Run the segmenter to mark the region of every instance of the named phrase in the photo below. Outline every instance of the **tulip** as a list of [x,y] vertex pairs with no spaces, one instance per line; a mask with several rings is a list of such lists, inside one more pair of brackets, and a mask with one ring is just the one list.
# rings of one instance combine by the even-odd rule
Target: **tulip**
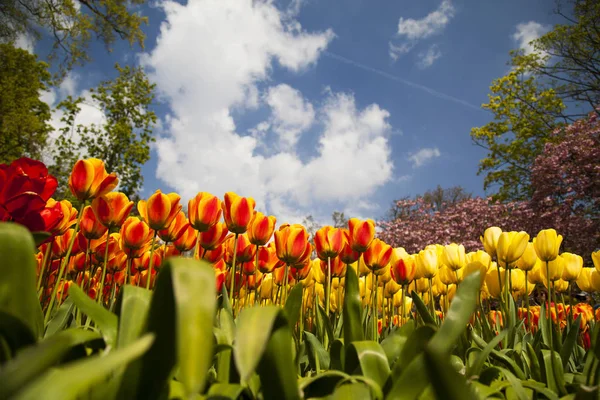
[[203,249],[208,250],[213,250],[220,246],[225,240],[229,232],[225,223],[217,223],[209,228],[208,230],[203,232],[199,232],[198,239],[198,243]]
[[559,251],[559,249],[563,239],[561,235],[557,235],[557,232],[553,229],[546,229],[539,232],[537,236],[534,240],[534,247],[538,258],[545,262],[551,261],[557,258]]
[[222,244],[213,250],[205,250],[202,255],[201,259],[202,259],[210,263],[214,264],[222,260],[225,262],[224,260],[224,256],[226,252],[225,244]]
[[[234,246],[236,238],[237,236],[231,235],[226,239],[225,244],[226,251],[225,256],[225,262],[228,264],[232,264],[235,259],[237,264],[252,261],[255,255],[256,247],[252,244],[250,242],[247,234],[242,234],[237,237],[237,246]],[[235,257],[233,256],[235,251]]]
[[173,244],[178,251],[182,253],[192,250],[196,244],[198,234],[192,225],[187,225],[186,229],[183,232],[181,236],[177,239],[173,241]]
[[232,192],[227,192],[224,197],[224,201],[222,204],[223,215],[228,229],[231,233],[240,234],[246,232],[249,223],[253,215],[255,204],[254,198],[248,197],[242,197]]
[[188,207],[189,223],[199,232],[205,232],[211,227],[218,223],[221,217],[222,209],[222,204],[219,198],[207,192],[199,192],[195,197],[189,200]]
[[444,246],[444,251],[442,254],[442,262],[447,266],[453,271],[456,271],[464,267],[467,263],[464,245],[460,245],[453,243],[448,245]]
[[403,248],[398,248],[393,251],[390,261],[392,278],[400,285],[407,285],[415,278],[416,270],[416,263],[413,256],[409,255]]
[[46,208],[52,208],[56,206],[60,207],[63,216],[52,230],[52,235],[59,236],[63,234],[76,223],[78,211],[74,208],[73,208],[71,203],[67,200],[62,200],[58,202],[51,198],[50,198],[46,204]]
[[553,282],[559,280],[562,276],[565,265],[565,260],[560,255],[551,261],[547,262],[547,268],[541,268],[541,274],[545,284],[547,285],[548,279]]
[[265,273],[270,273],[276,268],[283,266],[283,264],[277,257],[276,250],[274,246],[269,246],[265,247],[259,247],[257,252],[258,254],[258,268],[260,272]]
[[600,290],[600,272],[594,269],[590,274],[590,281],[591,289],[593,289],[589,292],[599,292]]
[[[490,268],[489,268],[485,277],[485,282],[488,293],[491,297],[498,298],[498,300],[501,296],[501,287],[504,285],[505,275],[503,270],[499,271],[497,266],[493,264]],[[500,276],[500,281],[498,280]]]
[[528,242],[525,250],[523,254],[516,262],[516,266],[521,270],[525,271],[529,271],[533,269],[538,259],[537,254],[535,250],[534,244],[532,242]]
[[456,275],[454,271],[449,267],[445,265],[443,265],[439,270],[437,275],[436,276],[442,284],[448,286],[446,285],[457,284],[458,280]]
[[314,238],[315,248],[318,257],[322,260],[326,260],[329,258],[334,258],[338,256],[342,250],[345,244],[344,232],[340,229],[329,226],[325,226],[316,231]]
[[581,256],[574,254],[565,252],[560,255],[565,261],[562,275],[562,279],[569,282],[576,281],[581,273],[583,266],[583,259]]
[[190,225],[184,212],[180,211],[181,212],[177,213],[175,218],[169,226],[165,229],[158,231],[158,236],[164,241],[168,243],[172,243],[181,237],[185,232]]
[[600,250],[596,251],[591,253],[591,257],[593,262],[593,264],[596,269],[596,270],[600,271]]
[[[343,263],[342,260],[338,257],[330,259],[330,276],[334,278],[340,278],[345,277],[346,270],[347,268],[347,264]],[[325,275],[327,274],[328,262],[323,260],[314,260],[319,263],[321,271]]]
[[381,240],[377,238],[372,241],[370,246],[364,253],[363,257],[366,265],[371,271],[375,271],[384,268],[389,262],[392,256],[393,248]]
[[154,233],[150,228],[146,222],[136,217],[128,217],[120,228],[120,235],[121,247],[131,258],[136,258],[142,256],[137,251],[147,246],[152,239]]
[[297,281],[302,281],[307,278],[311,271],[312,263],[310,259],[306,259],[303,263],[297,264],[290,267],[290,273],[293,278]]
[[105,226],[110,229],[120,228],[130,213],[134,205],[133,201],[130,201],[124,193],[118,192],[111,192],[102,196],[96,197],[92,202],[91,206],[99,221]]
[[358,252],[353,250],[350,246],[350,232],[346,229],[341,229],[344,237],[343,239],[344,243],[340,252],[339,256],[342,261],[347,264],[353,264],[359,260],[361,254]]
[[91,206],[86,206],[83,211],[82,216],[80,223],[80,230],[86,239],[91,240],[100,238],[107,232],[108,228],[101,224],[93,211]]
[[351,249],[357,252],[362,253],[366,251],[369,247],[374,238],[375,232],[375,223],[371,220],[360,221],[358,218],[352,218],[348,221],[349,227],[349,241]]
[[251,219],[248,225],[248,237],[251,243],[257,246],[263,246],[267,244],[273,234],[276,222],[276,218],[273,216],[266,216],[260,212],[254,211],[253,217]]
[[577,285],[582,291],[590,293],[594,291],[594,290],[591,283],[591,275],[594,270],[595,269],[589,268],[582,268],[581,272],[577,280],[576,281]]
[[496,257],[496,250],[499,238],[502,232],[501,228],[497,227],[490,227],[485,230],[483,237],[479,237],[482,243],[486,252],[492,257]]
[[502,267],[511,269],[513,265],[524,253],[527,247],[529,239],[529,235],[525,232],[513,232],[502,232],[499,237],[496,249],[496,253],[498,262]]
[[486,276],[488,268],[478,260],[469,262],[464,268],[461,277],[461,281],[466,277],[478,271],[480,272],[480,288],[482,287],[485,281]]
[[487,271],[491,264],[491,259],[490,255],[486,252],[482,250],[478,250],[475,252],[471,252],[467,254],[467,264],[471,262],[477,261],[484,265]]
[[181,199],[179,195],[175,193],[163,194],[160,190],[156,190],[156,192],[149,197],[148,201],[142,200],[139,201],[137,207],[141,217],[149,226],[151,228],[158,231],[159,230],[167,229],[174,220],[179,212],[181,211],[182,207],[179,203]]
[[438,258],[437,251],[434,249],[431,248],[422,250],[418,253],[417,266],[421,270],[420,275],[425,278],[430,279],[436,275],[438,271]]
[[308,249],[312,250],[312,249],[308,241],[308,234],[303,226],[298,224],[281,226],[279,230],[275,232],[275,243],[277,255],[279,259],[287,264],[296,264],[301,262],[310,255],[310,252],[306,253]]
[[103,161],[95,158],[90,158],[85,160],[78,160],[75,164],[69,178],[68,184],[73,195],[79,200],[83,202],[87,200],[102,196],[113,190],[118,185],[118,179],[115,173],[107,174]]

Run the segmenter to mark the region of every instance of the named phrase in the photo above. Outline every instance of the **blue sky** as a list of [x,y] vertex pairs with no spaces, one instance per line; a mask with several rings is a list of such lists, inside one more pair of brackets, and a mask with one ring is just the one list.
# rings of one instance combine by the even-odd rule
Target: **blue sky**
[[[561,20],[553,14],[553,1],[402,0],[396,1],[364,0],[298,0],[286,1],[214,0],[191,0],[187,2],[159,2],[140,10],[150,18],[144,50],[121,43],[108,55],[100,44],[92,47],[93,62],[74,70],[60,87],[45,95],[52,105],[68,94],[88,96],[87,90],[101,80],[114,77],[114,62],[144,65],[159,93],[155,109],[162,123],[156,129],[158,139],[150,161],[144,167],[144,197],[158,189],[179,192],[186,200],[200,190],[222,196],[226,190],[256,198],[259,209],[276,215],[280,222],[300,222],[308,213],[327,223],[333,210],[345,211],[347,215],[378,219],[384,215],[393,199],[420,193],[438,186],[460,185],[476,195],[483,195],[482,177],[476,175],[478,161],[486,152],[472,144],[469,134],[471,128],[485,124],[492,116],[479,106],[486,101],[491,81],[507,73],[508,52],[527,43]],[[102,115],[91,105],[81,111],[80,123],[101,123]],[[44,56],[43,42],[36,44],[35,51]]]

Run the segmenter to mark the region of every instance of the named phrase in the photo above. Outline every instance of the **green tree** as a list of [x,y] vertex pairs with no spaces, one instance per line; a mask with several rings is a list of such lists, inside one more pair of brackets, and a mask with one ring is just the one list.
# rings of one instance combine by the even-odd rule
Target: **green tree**
[[350,219],[345,216],[344,212],[334,211],[332,214],[333,227],[338,228],[348,228],[348,220]]
[[135,11],[135,7],[145,3],[145,0],[2,0],[0,7],[0,42],[12,42],[20,35],[28,35],[38,40],[43,36],[49,36],[52,44],[49,60],[59,59],[59,76],[64,76],[64,73],[75,65],[81,65],[90,60],[88,48],[93,36],[102,41],[109,51],[117,38],[128,41],[132,45],[137,42],[142,48],[145,36],[141,28],[142,24],[147,24],[148,19]]
[[433,212],[442,212],[460,203],[465,200],[472,198],[472,194],[468,192],[461,186],[455,186],[447,188],[442,188],[439,184],[435,189],[426,191],[424,194],[420,194],[413,197],[407,196],[393,201],[385,219],[388,221],[403,220],[407,220],[414,217],[416,212],[420,214],[424,212],[431,214]]
[[154,97],[155,85],[151,83],[141,68],[121,67],[117,64],[118,77],[114,80],[101,82],[97,89],[90,89],[92,105],[97,107],[104,113],[106,120],[102,125],[86,125],[76,124],[76,117],[80,110],[80,105],[86,101],[82,98],[74,99],[69,97],[57,105],[63,113],[61,134],[53,147],[54,165],[51,170],[59,180],[61,194],[68,193],[67,180],[73,164],[78,157],[95,157],[103,160],[108,172],[116,172],[119,177],[119,190],[135,200],[143,182],[141,166],[150,159],[150,143],[156,140],[151,132],[158,118],[151,108]]
[[34,158],[40,158],[44,146],[51,128],[48,122],[51,117],[50,107],[40,99],[40,95],[47,87],[50,77],[45,63],[38,61],[36,56],[24,50],[16,48],[10,44],[0,44],[0,163],[9,163],[13,160],[25,155]]

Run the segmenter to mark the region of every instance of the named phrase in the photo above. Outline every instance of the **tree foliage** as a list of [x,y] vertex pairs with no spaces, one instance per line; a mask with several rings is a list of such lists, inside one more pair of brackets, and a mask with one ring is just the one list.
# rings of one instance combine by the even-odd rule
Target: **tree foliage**
[[47,87],[50,77],[45,63],[38,61],[36,56],[24,50],[16,48],[10,44],[0,44],[0,163],[8,163],[24,155],[33,158],[40,158],[42,150],[51,128],[48,122],[51,116],[50,109],[48,105],[40,99],[40,95]]
[[51,169],[58,179],[64,195],[68,190],[66,184],[72,166],[78,157],[94,157],[104,160],[107,172],[117,172],[120,183],[119,190],[135,199],[144,182],[140,167],[150,159],[150,143],[156,140],[151,133],[157,118],[151,107],[154,98],[155,84],[151,83],[141,68],[121,67],[117,64],[118,77],[114,80],[101,82],[96,89],[91,89],[91,105],[99,108],[107,118],[102,125],[89,125],[77,124],[76,118],[85,99],[68,97],[57,106],[63,111],[61,135],[57,139],[54,145],[54,165]]
[[448,188],[442,188],[439,184],[435,189],[427,191],[422,195],[418,195],[413,199],[407,197],[394,201],[387,215],[387,220],[407,219],[412,217],[412,213],[416,211],[413,205],[423,204],[417,208],[423,210],[427,209],[427,213],[431,213],[437,211],[442,211],[464,200],[471,198],[471,194],[466,191],[462,186],[455,186]]
[[132,45],[137,42],[142,48],[145,36],[141,28],[142,24],[147,24],[147,18],[134,11],[134,7],[144,4],[146,0],[3,0],[0,6],[0,42],[10,42],[16,40],[19,35],[26,35],[38,39],[48,33],[52,41],[52,48],[48,58],[52,60],[59,59],[60,76],[75,65],[81,65],[90,60],[88,49],[93,36],[104,43],[109,52],[117,38],[128,41]]

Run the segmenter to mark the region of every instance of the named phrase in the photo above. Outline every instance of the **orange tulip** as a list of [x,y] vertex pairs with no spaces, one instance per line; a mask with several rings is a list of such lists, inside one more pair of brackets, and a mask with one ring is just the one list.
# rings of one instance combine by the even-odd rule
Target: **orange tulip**
[[279,230],[275,232],[275,242],[277,257],[286,264],[296,264],[301,263],[304,259],[309,257],[312,249],[308,240],[308,234],[303,226],[298,224],[290,225],[281,225]]
[[[339,257],[331,258],[331,278],[340,278],[345,276],[347,265]],[[323,273],[327,277],[327,272],[328,264],[326,260],[320,260],[320,266]]]
[[258,268],[260,272],[265,273],[270,273],[276,268],[283,266],[283,264],[277,257],[276,250],[274,246],[270,245],[265,247],[259,247],[258,252]]
[[[54,241],[52,243],[52,252],[53,258],[61,258],[65,256],[67,252],[72,236],[76,234],[74,229],[70,228],[63,235],[55,237]],[[71,255],[76,255],[79,251],[76,251],[79,247],[74,245],[72,250]]]
[[222,244],[213,250],[205,250],[202,255],[201,259],[202,259],[210,263],[215,264],[221,260],[223,260],[226,251],[225,244]]
[[[237,237],[238,241],[236,251],[236,264],[245,263],[253,260],[255,256],[256,246],[250,243],[249,239],[247,234],[242,234]],[[234,242],[236,238],[234,235],[230,235],[225,242],[226,251],[224,259],[227,264],[231,265],[233,261],[233,254]]]
[[91,206],[86,206],[83,211],[82,216],[80,223],[80,230],[86,239],[90,240],[95,239],[99,239],[106,233],[108,228],[101,224],[97,218]]
[[222,209],[222,204],[219,198],[207,192],[199,192],[195,197],[189,200],[188,205],[189,222],[198,232],[204,232],[214,225],[218,223],[221,217]]
[[408,254],[404,254],[396,249],[394,249],[394,253],[392,255],[390,263],[391,263],[391,274],[393,279],[400,285],[404,285],[408,284],[414,280],[416,272],[416,262],[413,257]]
[[179,252],[185,252],[193,249],[196,243],[198,233],[196,231],[193,226],[187,224],[187,227],[179,238],[173,241],[173,244]]
[[46,204],[46,208],[53,208],[58,204],[62,212],[63,216],[59,221],[55,227],[53,228],[51,233],[55,236],[59,236],[63,234],[76,223],[78,211],[74,208],[72,206],[71,202],[67,200],[62,200],[58,202],[52,198],[49,198]]
[[176,216],[172,223],[165,229],[158,231],[158,235],[163,241],[172,243],[184,234],[185,230],[190,226],[184,212],[180,211]]
[[253,215],[249,223],[248,228],[248,235],[249,239],[252,244],[260,246],[264,246],[270,239],[273,234],[275,228],[276,218],[273,216],[266,216],[260,212],[254,211]]
[[109,228],[115,228],[120,227],[128,216],[132,209],[134,204],[124,193],[118,192],[112,192],[96,198],[92,202],[91,206],[99,221],[105,226]]
[[350,246],[350,232],[346,229],[341,229],[344,236],[344,244],[341,251],[339,255],[340,259],[346,264],[352,264],[356,262],[360,257],[360,253],[353,250]]
[[209,228],[207,231],[199,233],[199,243],[202,248],[206,250],[213,250],[220,246],[225,240],[229,232],[225,223],[217,223]]
[[312,263],[308,257],[303,263],[297,264],[291,267],[289,272],[293,278],[297,281],[301,281],[307,278],[311,271]]
[[[124,251],[131,250],[139,250],[148,245],[153,236],[153,232],[146,222],[136,217],[128,217],[123,224],[120,231],[121,247]],[[129,252],[127,255],[140,257],[134,252]]]
[[84,201],[104,195],[113,190],[118,185],[118,179],[115,173],[107,174],[103,161],[95,158],[90,158],[85,160],[79,160],[75,163],[68,182],[72,194],[80,201]]
[[366,251],[369,247],[374,238],[375,232],[375,223],[371,220],[360,221],[359,219],[355,218],[351,218],[348,223],[349,225],[349,230],[350,234],[349,239],[350,246],[353,250],[361,253]]
[[376,237],[372,242],[368,249],[363,253],[364,260],[367,267],[373,271],[375,271],[386,267],[390,260],[392,255],[393,249],[392,247]]
[[149,197],[148,201],[140,200],[137,205],[140,215],[148,224],[153,230],[162,230],[168,228],[182,209],[182,205],[179,203],[181,199],[179,195],[175,193],[163,194],[160,190],[156,190],[156,192]]
[[227,192],[224,197],[224,202],[222,203],[222,207],[226,224],[229,231],[238,234],[246,232],[249,223],[252,217],[255,205],[254,199],[250,197],[246,198],[238,195],[232,192]]
[[324,226],[315,233],[314,239],[315,249],[318,257],[322,260],[327,260],[327,258],[333,258],[337,257],[344,247],[345,241],[344,234],[342,230],[338,228],[334,228],[330,226]]
[[[96,262],[100,263],[104,262],[104,256],[106,251],[107,241],[107,235],[105,234],[102,238],[95,240],[90,241],[90,249],[94,255]],[[108,238],[108,260],[114,258],[121,249],[120,246],[120,235],[117,233],[112,233]]]

